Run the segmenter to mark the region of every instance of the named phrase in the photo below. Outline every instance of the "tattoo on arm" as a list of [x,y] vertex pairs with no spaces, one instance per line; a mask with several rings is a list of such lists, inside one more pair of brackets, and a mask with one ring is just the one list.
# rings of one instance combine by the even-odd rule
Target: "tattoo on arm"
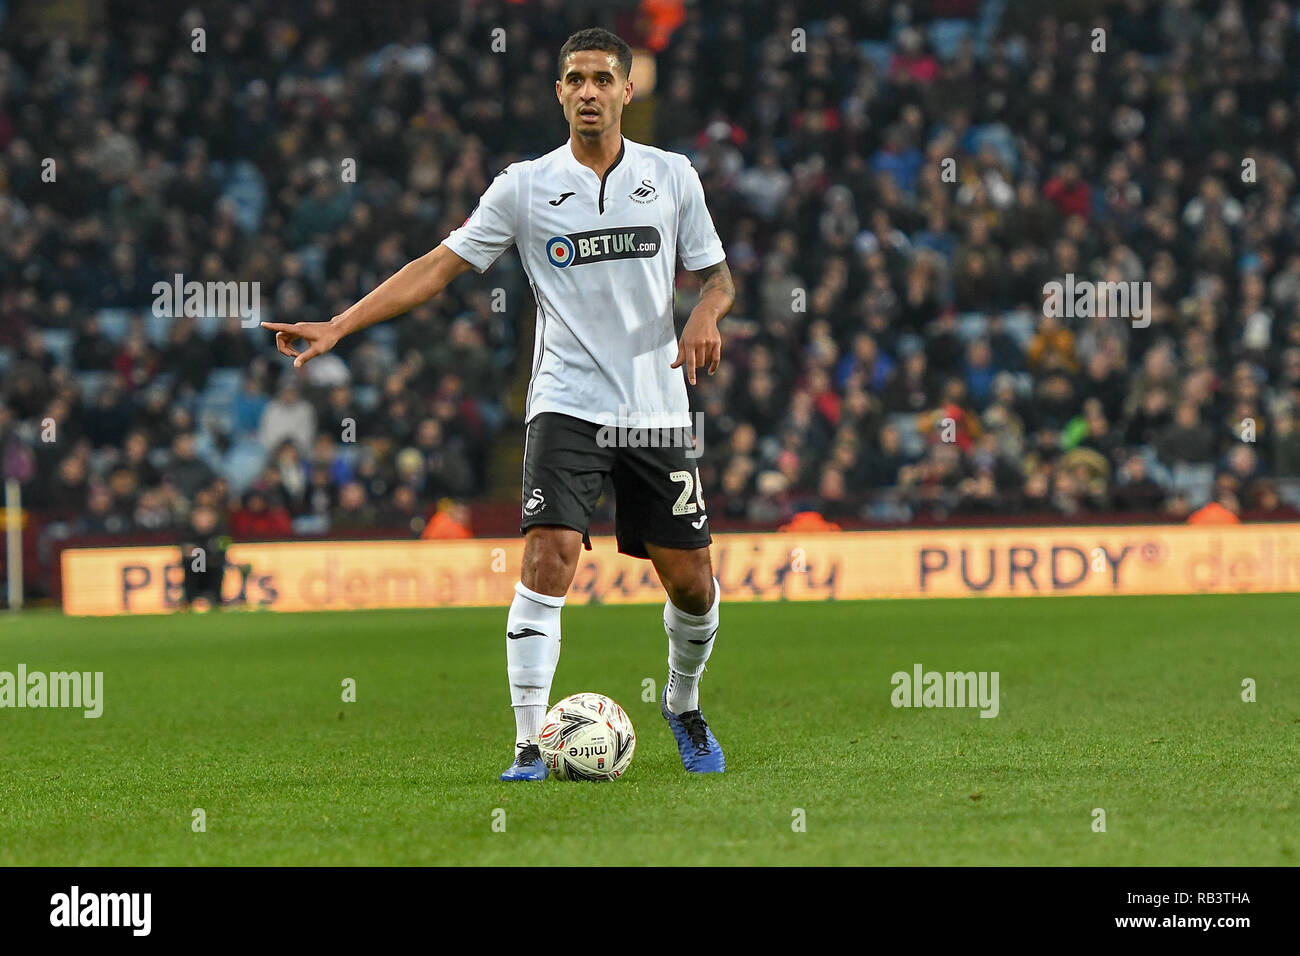
[[725,260],[714,265],[691,273],[701,280],[701,298],[716,290],[725,293],[729,303],[734,301],[735,289],[732,277]]

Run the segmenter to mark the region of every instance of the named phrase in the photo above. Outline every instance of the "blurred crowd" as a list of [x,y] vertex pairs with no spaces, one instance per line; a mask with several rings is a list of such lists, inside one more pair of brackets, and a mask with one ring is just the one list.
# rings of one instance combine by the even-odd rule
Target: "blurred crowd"
[[[808,22],[790,9],[745,5],[709,24],[688,21],[659,62],[671,107],[659,110],[658,140],[693,153],[741,291],[725,344],[724,370],[694,393],[712,439],[705,480],[729,516],[772,521],[806,507],[830,516],[906,521],[920,516],[1138,513],[1183,518],[1210,501],[1235,514],[1294,516],[1300,468],[1300,207],[1296,195],[1300,9],[1296,4],[1125,0],[1071,23],[1041,4],[857,2],[810,30],[806,55],[790,52],[791,30]],[[1046,287],[1075,282],[1150,282],[1147,314],[1055,318],[1043,308]]]
[[[555,56],[567,35],[595,21],[656,52],[657,90],[625,115],[625,135],[688,154],[698,169],[738,287],[719,372],[690,391],[704,424],[701,478],[715,515],[774,522],[802,510],[885,521],[960,514],[1187,513],[1211,500],[1236,513],[1286,514],[1300,473],[1300,207],[1296,194],[1300,11],[1298,4],[1127,0],[1072,20],[1041,5],[990,0],[650,3],[590,11],[557,1],[470,4],[380,3],[362,12],[333,0],[291,4],[255,0],[103,21],[76,37],[39,4],[0,30],[0,469],[22,481],[28,504],[89,534],[172,529],[200,504],[226,515],[235,537],[421,525],[439,499],[484,496],[498,442],[516,440],[508,389],[528,365],[531,294],[514,252],[398,321],[368,330],[297,373],[240,314],[161,318],[152,314],[155,281],[259,281],[262,320],[326,320],[458,227],[500,167],[554,149],[567,133],[554,93]],[[1151,283],[1149,326],[1122,315],[1045,317],[1044,285],[1074,280]],[[699,291],[683,272],[676,307],[683,323]]]

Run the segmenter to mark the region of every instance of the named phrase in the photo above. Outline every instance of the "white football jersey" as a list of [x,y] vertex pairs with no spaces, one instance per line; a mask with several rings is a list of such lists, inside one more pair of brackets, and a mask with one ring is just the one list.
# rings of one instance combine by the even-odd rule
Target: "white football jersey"
[[603,179],[576,159],[568,142],[538,159],[512,164],[496,176],[465,223],[442,243],[483,273],[511,244],[517,245],[537,303],[537,326],[525,421],[543,412],[559,412],[595,423],[660,428],[688,426],[690,420],[683,366],[672,369],[678,350],[673,313],[676,258],[680,254],[685,270],[696,271],[725,260],[723,248],[706,206],[699,175],[685,156],[623,139],[620,154]]

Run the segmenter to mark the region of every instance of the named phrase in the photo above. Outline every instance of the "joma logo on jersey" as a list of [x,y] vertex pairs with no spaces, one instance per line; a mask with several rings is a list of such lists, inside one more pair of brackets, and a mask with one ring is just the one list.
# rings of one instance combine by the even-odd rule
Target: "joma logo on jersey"
[[550,238],[546,244],[547,256],[552,265],[561,268],[601,261],[636,258],[650,258],[657,254],[661,245],[661,237],[657,228],[652,226],[634,226],[629,227],[605,229]]

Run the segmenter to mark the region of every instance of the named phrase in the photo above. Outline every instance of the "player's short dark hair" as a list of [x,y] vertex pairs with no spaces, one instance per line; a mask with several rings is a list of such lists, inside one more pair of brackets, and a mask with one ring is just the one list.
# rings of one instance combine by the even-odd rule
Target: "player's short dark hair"
[[628,44],[617,35],[602,28],[587,28],[572,34],[561,47],[558,59],[558,76],[563,79],[566,61],[571,54],[581,51],[594,50],[615,54],[617,62],[625,81],[629,77],[633,58],[632,51]]

